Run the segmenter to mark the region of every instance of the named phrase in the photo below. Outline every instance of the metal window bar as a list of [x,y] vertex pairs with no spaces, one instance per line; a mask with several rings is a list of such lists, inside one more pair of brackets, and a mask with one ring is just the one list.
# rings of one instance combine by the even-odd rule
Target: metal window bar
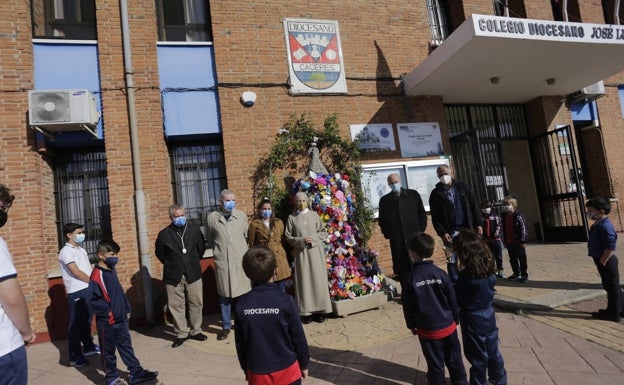
[[432,37],[431,45],[436,46],[441,44],[449,36],[449,26],[446,9],[446,5],[444,0],[427,0],[427,8]]
[[504,139],[526,139],[528,136],[528,130],[523,107],[514,105],[505,105],[503,106],[496,106],[495,113],[496,113],[500,137]]
[[226,179],[223,147],[221,143],[212,142],[203,144],[171,144],[170,149],[170,156],[172,167],[172,184],[176,202],[185,206],[187,219],[197,225],[205,232],[206,217],[212,211],[219,209],[220,192],[226,187]]
[[460,106],[447,106],[445,109],[445,113],[448,125],[449,125],[449,135],[451,138],[462,134],[469,131],[470,127],[468,121],[466,109]]
[[62,226],[67,223],[76,223],[84,225],[86,240],[82,246],[86,249],[92,262],[96,259],[97,245],[100,239],[112,236],[107,176],[106,155],[104,151],[96,151],[92,152],[63,152],[58,155],[55,162],[55,198],[57,209],[57,222],[59,247],[63,246],[66,241]]

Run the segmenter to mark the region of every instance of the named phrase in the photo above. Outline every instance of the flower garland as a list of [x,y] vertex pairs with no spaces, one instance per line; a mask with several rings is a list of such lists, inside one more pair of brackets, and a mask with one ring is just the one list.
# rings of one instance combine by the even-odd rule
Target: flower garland
[[319,215],[328,235],[325,241],[325,247],[326,261],[328,273],[330,296],[332,300],[341,300],[361,296],[380,291],[382,287],[383,276],[377,262],[378,252],[368,249],[364,249],[359,246],[361,240],[359,231],[352,221],[356,208],[356,199],[349,189],[349,176],[337,173],[333,175],[318,175],[310,170],[308,177],[300,179],[294,184],[292,193],[304,192],[309,196],[312,210],[316,211]]

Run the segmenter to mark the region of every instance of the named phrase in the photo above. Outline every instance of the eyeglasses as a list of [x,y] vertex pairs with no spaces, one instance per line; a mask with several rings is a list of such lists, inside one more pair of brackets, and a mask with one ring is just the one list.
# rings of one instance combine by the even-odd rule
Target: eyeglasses
[[12,205],[12,203],[0,203],[0,210],[7,212]]

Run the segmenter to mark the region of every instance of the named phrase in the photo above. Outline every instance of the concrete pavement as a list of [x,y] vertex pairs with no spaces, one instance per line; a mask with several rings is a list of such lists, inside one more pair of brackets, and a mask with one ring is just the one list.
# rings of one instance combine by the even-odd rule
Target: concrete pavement
[[[510,384],[561,385],[624,384],[624,323],[619,324],[591,319],[589,312],[597,309],[578,310],[571,303],[603,296],[599,277],[591,260],[586,255],[585,243],[549,245],[528,245],[529,281],[527,285],[500,279],[496,301],[501,345]],[[369,310],[342,318],[329,318],[325,323],[304,325],[311,350],[312,362],[309,368],[310,377],[303,384],[378,385],[425,384],[426,366],[418,341],[405,327],[400,304],[394,298],[382,308]],[[233,334],[225,341],[216,341],[216,332],[220,329],[217,314],[205,317],[204,330],[210,339],[205,342],[189,341],[174,350],[170,346],[174,337],[169,327],[163,326],[131,332],[137,356],[145,368],[161,372],[156,384],[225,384],[245,384],[244,377],[236,358]],[[28,349],[30,383],[39,385],[58,384],[104,384],[99,356],[87,357],[92,364],[83,370],[67,366],[66,341],[36,344]],[[119,360],[118,366],[126,379],[125,365]]]

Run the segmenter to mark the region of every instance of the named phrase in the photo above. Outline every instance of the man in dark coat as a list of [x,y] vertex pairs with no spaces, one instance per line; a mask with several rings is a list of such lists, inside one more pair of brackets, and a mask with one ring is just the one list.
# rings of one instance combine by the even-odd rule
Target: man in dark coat
[[430,195],[429,202],[432,223],[436,232],[442,240],[445,246],[450,247],[452,243],[452,237],[459,232],[460,229],[469,229],[481,234],[483,233],[482,224],[482,216],[480,210],[480,206],[471,188],[466,184],[456,180],[452,176],[450,168],[445,165],[437,168],[437,175],[440,180],[436,185]]
[[382,197],[379,202],[379,225],[385,238],[389,239],[392,257],[394,275],[399,280],[410,270],[411,266],[408,249],[408,244],[409,240],[413,235],[426,229],[427,223],[427,217],[422,200],[419,193],[415,190],[402,188],[399,174],[393,173],[388,176],[387,181],[392,191]]
[[[205,244],[204,237],[198,227],[186,221],[185,210],[183,206],[175,204],[169,208],[169,213],[172,223],[159,232],[155,247],[155,253],[157,257],[163,264],[163,281],[166,287],[168,307],[171,314],[176,338],[172,344],[173,348],[180,346],[188,338],[200,341],[207,341],[207,336],[202,333],[203,286],[201,278],[202,274],[200,261],[205,251]],[[186,315],[186,307],[188,306],[188,322]],[[188,323],[192,324],[189,331]]]

